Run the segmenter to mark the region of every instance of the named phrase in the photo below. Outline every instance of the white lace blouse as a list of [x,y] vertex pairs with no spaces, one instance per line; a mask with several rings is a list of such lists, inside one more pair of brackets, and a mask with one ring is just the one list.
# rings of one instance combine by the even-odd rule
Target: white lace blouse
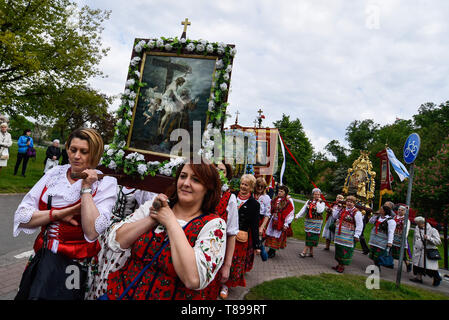
[[[224,220],[219,217],[210,221],[204,225],[199,234],[193,248],[195,253],[197,268],[200,280],[200,287],[196,290],[201,290],[207,287],[214,278],[218,271],[222,266],[226,250],[226,224]],[[116,252],[130,252],[132,248],[122,249],[116,239],[116,233],[118,229],[126,223],[131,223],[142,219],[149,216],[149,209],[151,208],[153,200],[146,202],[141,206],[131,215],[124,220],[115,224],[108,233],[107,242],[107,246],[112,250]],[[154,232],[159,233],[164,231],[163,225],[159,225]],[[183,227],[189,222],[178,219],[178,223]],[[118,267],[117,269],[122,267],[126,261],[120,261],[123,265]]]
[[264,194],[259,197],[258,201],[260,205],[260,215],[264,216],[265,217],[270,217],[271,215],[271,199],[268,195]]
[[[68,206],[76,202],[80,199],[80,195],[82,180],[79,180],[71,185],[67,178],[67,171],[71,166],[68,164],[61,166],[57,166],[47,172],[33,187],[25,196],[16,211],[14,217],[13,236],[17,237],[21,231],[27,234],[31,234],[40,228],[29,228],[21,227],[20,224],[26,224],[31,220],[33,213],[39,210],[39,200],[46,185],[47,189],[42,197],[43,202],[47,203],[48,195],[52,195],[52,206],[56,208],[60,208]],[[95,222],[95,230],[99,235],[103,233],[109,225],[111,213],[116,201],[117,195],[116,196],[117,181],[115,178],[106,176],[92,185],[92,190],[96,193],[93,199],[96,206],[99,212],[99,215]],[[84,235],[86,241],[93,242],[96,240],[90,240]],[[98,169],[97,173],[102,173]]]

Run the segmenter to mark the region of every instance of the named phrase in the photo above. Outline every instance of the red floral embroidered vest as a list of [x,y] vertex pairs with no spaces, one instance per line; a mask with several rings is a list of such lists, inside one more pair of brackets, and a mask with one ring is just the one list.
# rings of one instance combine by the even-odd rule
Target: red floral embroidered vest
[[227,192],[224,192],[216,208],[215,209],[215,214],[219,216],[221,218],[226,222],[227,222],[227,208],[231,194],[229,191],[225,191]]
[[[185,287],[176,274],[172,260],[170,242],[162,251],[158,258],[145,273],[136,287],[128,292],[123,299],[128,300],[203,300],[206,298],[204,290],[191,290]],[[140,237],[134,244],[131,250],[131,256],[123,268],[114,272],[109,275],[107,293],[110,300],[116,300],[132,282],[139,273],[152,259],[162,246],[167,235],[165,231],[158,233],[151,230]],[[214,214],[200,216],[188,224],[184,231],[191,246],[193,247],[200,232],[204,225],[218,216]]]
[[[85,240],[81,222],[81,215],[78,215],[73,218],[78,222],[78,226],[74,226],[68,223],[61,221],[54,225],[53,230],[47,233],[48,237],[47,246],[48,249],[52,249],[52,247],[57,245],[57,252],[62,254],[70,258],[80,260],[93,257],[97,255],[101,248],[99,242],[97,241],[90,243]],[[43,243],[43,235],[47,226],[43,226],[40,233],[35,241],[33,248],[36,253],[42,247]],[[44,187],[39,200],[39,210],[48,210],[47,205],[42,199],[43,194],[47,191],[47,187]],[[62,209],[74,206],[82,201],[78,199],[78,201],[66,207],[60,208],[51,207],[55,209]]]

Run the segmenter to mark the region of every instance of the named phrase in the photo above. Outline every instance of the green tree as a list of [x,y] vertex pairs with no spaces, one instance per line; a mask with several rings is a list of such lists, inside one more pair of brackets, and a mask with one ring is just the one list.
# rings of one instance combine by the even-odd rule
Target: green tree
[[[283,114],[282,119],[273,123],[276,128],[278,128],[281,135],[285,143],[301,166],[300,169],[291,157],[286,150],[286,166],[283,183],[293,190],[296,193],[302,192],[309,193],[313,187],[310,182],[309,178],[311,171],[311,164],[313,153],[313,148],[311,143],[304,131],[301,121],[298,119],[291,121],[289,116]],[[282,154],[280,157],[279,163],[283,163]]]
[[418,110],[418,114],[414,115],[413,118],[414,124],[416,131],[420,136],[422,143],[419,151],[420,155],[417,159],[417,164],[421,164],[426,161],[434,155],[435,155],[449,131],[449,100],[437,106],[433,103],[426,103],[421,105]]
[[46,123],[53,120],[53,128],[50,134],[51,138],[57,138],[64,142],[72,130],[82,127],[90,127],[96,129],[102,136],[103,140],[107,143],[112,140],[116,119],[112,113],[108,111],[109,106],[113,99],[87,86],[74,86],[76,87],[65,88],[55,96],[48,98],[47,102],[53,105],[53,113],[51,117],[39,117],[40,122]]
[[346,132],[346,139],[352,149],[356,151],[357,155],[362,150],[367,150],[374,139],[375,133],[378,129],[380,125],[374,123],[373,119],[366,119],[361,121],[355,120],[347,127]]
[[11,137],[14,139],[17,139],[23,134],[24,130],[29,129],[33,131],[34,129],[34,124],[23,116],[19,115],[12,115],[9,120],[9,125]]
[[[444,265],[447,270],[448,266],[448,259],[447,255],[448,249],[447,237],[448,233],[449,209],[449,135],[440,146],[440,150],[426,162],[422,165],[416,165],[413,183],[412,196],[412,206],[417,209],[422,216],[431,217],[443,225],[444,241],[444,250],[445,254],[444,261]],[[397,193],[405,196],[408,185],[408,179],[398,186]]]
[[336,160],[339,163],[346,161],[347,157],[347,154],[345,154],[349,151],[343,146],[342,146],[338,140],[332,140],[325,146],[325,150],[331,154]]
[[48,103],[43,98],[52,96],[58,93],[62,88],[85,84],[88,78],[103,75],[97,67],[102,57],[106,55],[108,50],[101,47],[101,33],[103,29],[102,24],[109,16],[110,12],[92,9],[87,6],[78,9],[76,2],[68,0],[8,0],[0,2],[0,110],[10,115],[19,114],[36,117],[43,115],[51,115],[53,111],[52,105]]

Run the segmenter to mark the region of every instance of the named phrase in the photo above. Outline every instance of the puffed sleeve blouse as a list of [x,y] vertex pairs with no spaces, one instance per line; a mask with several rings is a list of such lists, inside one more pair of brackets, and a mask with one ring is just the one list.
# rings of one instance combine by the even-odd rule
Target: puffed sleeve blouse
[[[80,194],[82,181],[81,179],[72,184],[67,180],[67,170],[71,167],[69,165],[57,166],[48,171],[33,187],[25,196],[20,204],[14,215],[13,236],[17,237],[21,231],[27,234],[31,234],[40,228],[29,228],[21,227],[20,224],[26,224],[31,220],[33,213],[39,210],[39,198],[48,199],[48,195],[52,195],[52,206],[56,208],[62,208],[70,205],[76,202],[80,199]],[[117,195],[116,196],[117,180],[112,177],[106,176],[92,185],[93,192],[96,192],[93,198],[95,205],[100,213],[95,222],[95,230],[99,235],[103,233],[110,224],[110,216],[116,201]],[[88,242],[93,242],[97,239],[89,240],[85,234],[84,237]],[[48,189],[43,193],[45,186]],[[102,173],[98,169],[96,173]]]
[[[226,250],[226,235],[226,224],[224,220],[220,218],[216,218],[206,223],[199,233],[193,248],[195,253],[196,260],[196,264],[200,280],[200,286],[197,290],[201,290],[207,287],[214,278],[218,271],[221,267],[223,262]],[[131,223],[142,219],[149,216],[149,212],[154,199],[146,202],[142,205],[131,215],[124,220],[113,225],[108,235],[107,243],[110,249],[117,252],[130,252],[133,248],[123,249],[120,247],[120,243],[116,241],[116,234],[118,229],[126,223]],[[159,233],[164,231],[164,227],[160,224],[154,232]],[[178,219],[178,222],[182,228],[189,222]]]

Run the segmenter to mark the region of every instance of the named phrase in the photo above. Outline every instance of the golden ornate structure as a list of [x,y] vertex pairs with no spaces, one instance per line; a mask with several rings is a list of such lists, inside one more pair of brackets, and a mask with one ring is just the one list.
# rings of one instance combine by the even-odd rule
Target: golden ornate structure
[[361,203],[367,207],[371,207],[372,201],[374,197],[375,183],[375,177],[376,173],[373,171],[373,167],[371,162],[369,159],[369,152],[361,151],[358,159],[353,162],[353,167],[348,169],[348,173],[342,190],[345,195],[353,195],[360,199]]

